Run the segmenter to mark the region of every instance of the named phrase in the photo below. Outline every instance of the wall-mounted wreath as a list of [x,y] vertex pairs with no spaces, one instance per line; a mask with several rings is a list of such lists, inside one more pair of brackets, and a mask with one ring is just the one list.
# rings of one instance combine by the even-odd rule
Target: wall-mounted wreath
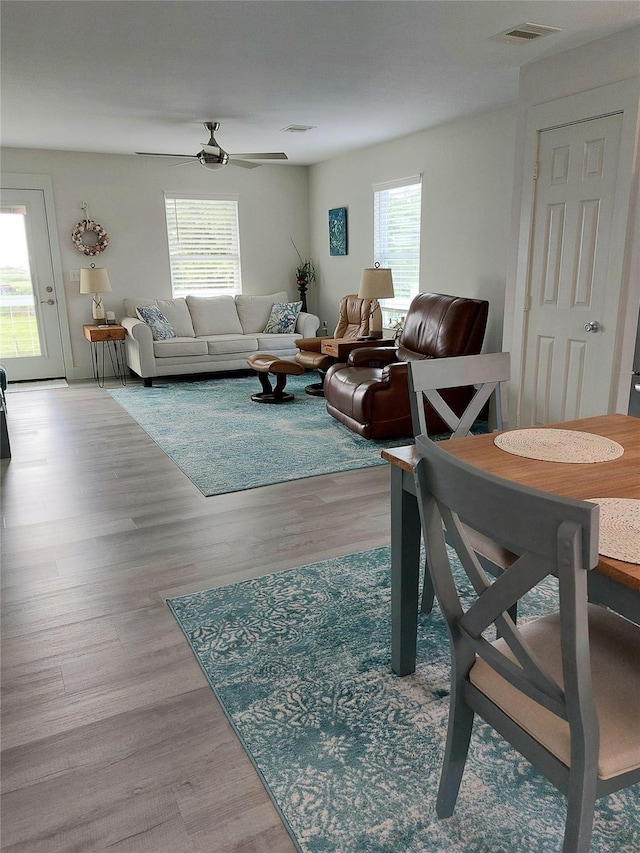
[[[72,241],[76,248],[85,255],[92,256],[98,255],[105,250],[109,243],[109,238],[104,228],[92,220],[86,219],[77,224],[72,231],[71,236]],[[90,235],[88,241],[85,241],[85,235]]]

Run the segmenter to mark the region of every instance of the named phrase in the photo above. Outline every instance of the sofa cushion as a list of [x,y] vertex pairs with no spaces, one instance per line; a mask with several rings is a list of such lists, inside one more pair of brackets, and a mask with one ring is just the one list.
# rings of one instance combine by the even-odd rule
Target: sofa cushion
[[292,334],[295,330],[296,322],[302,306],[302,301],[290,303],[284,302],[277,302],[273,304],[270,315],[263,332],[267,334]]
[[139,297],[141,298],[128,298],[123,300],[123,304],[124,316],[140,319],[136,311],[137,307],[143,307],[151,305],[156,305],[157,303],[155,299]]
[[244,334],[255,334],[263,331],[269,318],[272,306],[276,302],[285,302],[289,299],[286,290],[278,293],[263,295],[248,295],[242,294],[235,297],[237,312]]
[[146,306],[141,306],[136,309],[136,313],[141,320],[149,325],[151,329],[154,341],[158,341],[165,340],[176,337],[176,333],[164,314],[156,305],[150,305]]
[[270,352],[286,350],[291,350],[295,351],[295,339],[302,337],[297,333],[295,334],[284,334],[280,335],[274,334],[265,334],[257,336],[257,346],[258,350],[263,351]]
[[176,336],[181,337],[194,337],[195,334],[190,312],[185,298],[174,298],[176,299],[163,300],[159,299],[154,302],[165,316],[175,331]]
[[227,354],[234,355],[243,355],[248,354],[258,351],[257,339],[253,336],[231,335],[217,335],[208,337],[200,338],[206,343],[208,354],[213,355]]
[[189,295],[187,300],[196,336],[224,335],[235,334],[242,335],[242,327],[239,320],[234,297],[225,295],[210,297],[197,297]]
[[186,336],[188,337],[175,337],[169,340],[164,340],[154,341],[153,349],[155,358],[164,358],[182,356],[187,356],[206,355],[208,351],[206,341]]

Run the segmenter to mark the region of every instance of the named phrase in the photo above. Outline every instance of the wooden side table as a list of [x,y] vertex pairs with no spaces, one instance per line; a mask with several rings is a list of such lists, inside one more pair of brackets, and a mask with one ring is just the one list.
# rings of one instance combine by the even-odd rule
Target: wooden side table
[[385,339],[381,338],[377,339],[362,341],[358,341],[352,338],[328,338],[321,341],[321,351],[323,354],[333,356],[337,361],[345,361],[351,351],[359,348],[368,347],[390,346],[394,345],[393,339]]
[[108,352],[111,364],[115,378],[124,386],[126,382],[126,365],[124,355],[124,342],[127,332],[123,326],[116,324],[105,325],[85,324],[83,328],[84,337],[90,342],[93,376],[99,387],[104,387],[105,369],[105,348]]

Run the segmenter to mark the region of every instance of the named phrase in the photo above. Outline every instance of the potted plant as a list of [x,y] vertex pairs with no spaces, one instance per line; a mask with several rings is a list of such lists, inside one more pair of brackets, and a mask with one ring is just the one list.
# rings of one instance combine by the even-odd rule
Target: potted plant
[[291,237],[291,241],[298,256],[300,262],[296,269],[296,280],[298,289],[302,303],[302,311],[307,312],[306,295],[308,284],[316,280],[316,273],[312,259],[303,259]]

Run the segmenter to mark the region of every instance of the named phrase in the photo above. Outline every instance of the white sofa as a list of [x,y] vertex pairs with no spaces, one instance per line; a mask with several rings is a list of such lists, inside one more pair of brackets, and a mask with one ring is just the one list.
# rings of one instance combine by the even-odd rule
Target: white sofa
[[[308,313],[299,313],[294,334],[271,334],[263,332],[275,302],[290,302],[289,296],[285,290],[275,294],[255,296],[246,295],[203,297],[190,296],[168,300],[144,298],[125,299],[123,303],[124,314],[120,323],[128,330],[125,341],[126,359],[129,368],[143,379],[145,386],[151,386],[154,377],[248,369],[247,358],[255,352],[269,352],[281,358],[294,358],[297,351],[294,342],[296,338],[313,337],[319,328],[319,317]],[[151,327],[137,317],[135,308],[156,305],[170,323],[176,335],[168,340],[154,340]]]

